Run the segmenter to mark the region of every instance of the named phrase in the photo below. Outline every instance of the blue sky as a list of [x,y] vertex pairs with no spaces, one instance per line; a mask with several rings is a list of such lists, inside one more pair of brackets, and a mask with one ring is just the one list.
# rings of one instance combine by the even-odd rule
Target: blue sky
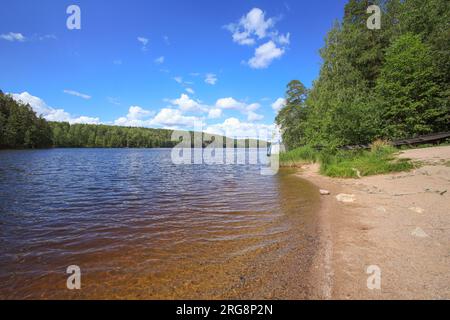
[[[318,74],[320,66],[319,50],[323,45],[325,36],[335,20],[342,17],[345,0],[296,1],[205,1],[138,0],[118,1],[80,1],[46,0],[34,1],[16,0],[3,2],[0,14],[0,89],[32,105],[35,110],[50,120],[173,128],[190,128],[194,120],[201,121],[208,128],[235,128],[269,126],[273,123],[277,107],[281,106],[286,84],[293,79],[299,79],[309,87]],[[66,25],[68,6],[75,4],[81,8],[81,30],[69,30]]]

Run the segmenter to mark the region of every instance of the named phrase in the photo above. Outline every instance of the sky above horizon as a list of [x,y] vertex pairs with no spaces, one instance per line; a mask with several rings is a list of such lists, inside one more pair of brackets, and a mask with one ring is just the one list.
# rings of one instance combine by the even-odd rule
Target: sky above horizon
[[[174,1],[170,0],[86,1],[44,0],[38,1],[16,0],[3,2],[0,16],[0,90],[31,105],[36,112],[53,121],[68,121],[72,123],[95,123],[177,129],[193,129],[194,123],[201,123],[204,131],[240,136],[245,130],[272,128],[277,110],[282,106],[286,85],[291,79],[299,79],[309,88],[319,73],[321,60],[318,51],[324,44],[324,39],[334,22],[342,17],[346,0],[302,1],[298,0],[276,1]],[[70,15],[66,11],[70,5],[78,5],[81,11],[81,29],[69,30],[65,22]]]

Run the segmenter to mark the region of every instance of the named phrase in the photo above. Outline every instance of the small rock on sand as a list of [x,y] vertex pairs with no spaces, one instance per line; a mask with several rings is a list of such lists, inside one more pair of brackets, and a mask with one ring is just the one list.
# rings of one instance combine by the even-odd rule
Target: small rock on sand
[[351,203],[355,201],[355,195],[351,194],[338,194],[336,197],[337,200],[341,202],[347,203]]
[[330,195],[330,191],[329,191],[325,189],[320,189],[319,191],[321,195]]
[[424,212],[424,209],[423,209],[419,207],[410,207],[409,210],[413,211],[420,214]]
[[412,231],[411,234],[412,235],[416,237],[423,238],[429,237],[429,236],[424,230],[419,227],[418,227]]

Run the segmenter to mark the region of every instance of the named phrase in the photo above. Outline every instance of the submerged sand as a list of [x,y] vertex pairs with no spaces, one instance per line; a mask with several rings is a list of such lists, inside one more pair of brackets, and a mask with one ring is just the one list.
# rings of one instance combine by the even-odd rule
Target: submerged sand
[[[306,165],[297,175],[312,182],[319,188],[329,190],[331,194],[322,196],[320,215],[320,245],[312,267],[311,283],[315,290],[311,293],[310,298],[317,299],[450,299],[450,146],[409,150],[401,153],[399,156],[422,162],[420,168],[409,172],[366,177],[359,179],[337,179],[319,176],[317,165]],[[380,289],[369,289],[367,283],[369,277],[375,273],[368,274],[367,269],[371,266],[380,269],[381,275]],[[354,202],[341,202],[335,197],[340,194],[353,195]],[[370,284],[374,284],[372,276]]]

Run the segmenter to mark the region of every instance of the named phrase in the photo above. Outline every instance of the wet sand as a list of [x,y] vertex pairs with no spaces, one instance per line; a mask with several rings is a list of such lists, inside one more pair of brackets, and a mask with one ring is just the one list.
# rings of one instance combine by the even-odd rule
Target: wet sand
[[[358,179],[335,179],[319,176],[317,165],[305,165],[298,174],[299,177],[309,180],[319,188],[329,190],[331,194],[321,196],[321,207],[319,211],[320,227],[320,245],[312,267],[311,280],[312,290],[309,298],[316,299],[450,299],[450,146],[405,151],[399,156],[413,159],[422,163],[419,169],[408,172],[375,176]],[[377,265],[381,271],[381,289],[368,289],[367,280],[370,275],[366,273],[368,266]],[[339,194],[354,195],[354,202],[341,202],[335,197]]]

